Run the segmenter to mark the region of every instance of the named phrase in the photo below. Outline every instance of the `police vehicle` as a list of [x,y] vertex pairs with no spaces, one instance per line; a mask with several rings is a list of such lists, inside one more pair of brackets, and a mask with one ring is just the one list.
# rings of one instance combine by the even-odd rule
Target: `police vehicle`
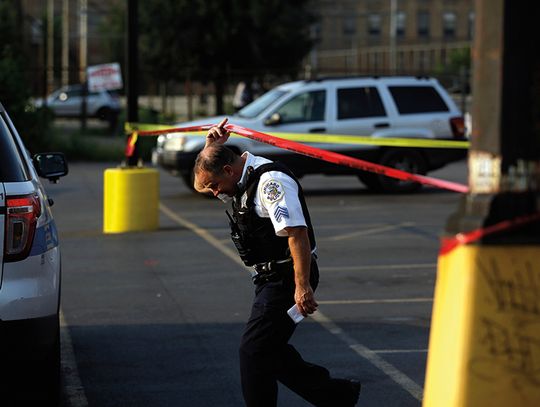
[[62,153],[37,154],[31,159],[4,107],[0,103],[0,249],[0,336],[0,405],[4,405],[7,389],[22,388],[28,393],[39,393],[39,405],[54,405],[59,393],[60,363],[59,317],[61,272],[60,252],[57,232],[50,208],[52,201],[47,195],[38,177],[43,177],[53,181],[67,174],[67,164]]
[[[229,122],[238,125],[267,133],[324,133],[340,135],[367,136],[374,138],[406,138],[462,141],[466,139],[463,116],[450,96],[435,78],[398,76],[380,77],[371,76],[350,78],[325,78],[314,80],[290,82],[276,87],[246,106],[230,118]],[[226,145],[238,152],[249,151],[254,154],[284,163],[299,177],[309,174],[346,175],[356,175],[370,189],[388,192],[409,192],[421,187],[417,183],[397,180],[379,175],[332,164],[244,138],[230,138]],[[396,147],[387,147],[353,144],[307,143],[314,146],[353,157],[415,173],[424,174],[466,157],[467,149]],[[194,159],[205,143],[204,138],[179,133],[159,136],[153,155],[153,163],[183,178],[188,186],[192,186]],[[177,126],[193,126],[220,122],[224,116],[185,123],[181,123]]]

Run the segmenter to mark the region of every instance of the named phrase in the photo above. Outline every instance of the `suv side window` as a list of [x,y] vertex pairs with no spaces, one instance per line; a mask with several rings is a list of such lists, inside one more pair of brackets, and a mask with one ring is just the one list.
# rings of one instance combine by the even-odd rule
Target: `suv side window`
[[82,90],[78,89],[74,89],[76,90],[68,90],[67,92],[67,96],[70,97],[78,97],[82,96]]
[[410,114],[436,112],[447,112],[449,111],[448,107],[435,88],[428,86],[389,86],[389,90],[396,104],[398,110],[400,114]]
[[26,181],[27,179],[26,173],[16,144],[3,117],[0,114],[0,182],[19,182]]
[[338,102],[338,120],[357,118],[376,117],[386,116],[386,112],[378,91],[376,87],[357,87],[355,88],[342,88],[337,90]]
[[294,97],[283,105],[276,111],[281,117],[281,123],[292,123],[318,121],[323,121],[325,117],[326,94],[326,90],[319,90],[317,91],[305,92]]

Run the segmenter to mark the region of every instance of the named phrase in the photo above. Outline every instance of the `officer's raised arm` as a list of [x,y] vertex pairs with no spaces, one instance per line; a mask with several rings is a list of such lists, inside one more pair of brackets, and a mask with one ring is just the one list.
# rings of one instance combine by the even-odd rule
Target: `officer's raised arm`
[[223,127],[228,123],[228,118],[224,118],[218,125],[211,128],[208,132],[206,137],[206,141],[205,148],[214,143],[222,144],[226,142],[230,136],[230,132]]

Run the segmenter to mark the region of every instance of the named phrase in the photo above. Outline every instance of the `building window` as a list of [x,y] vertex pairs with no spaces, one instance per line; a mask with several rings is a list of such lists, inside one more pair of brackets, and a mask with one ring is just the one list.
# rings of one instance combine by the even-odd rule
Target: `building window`
[[419,13],[418,11],[417,24],[417,33],[418,37],[426,38],[429,37],[430,33],[430,16],[428,11],[420,11]]
[[380,14],[370,14],[368,17],[368,34],[371,36],[376,36],[380,35],[381,29],[381,18]]
[[356,33],[356,17],[354,16],[345,16],[343,22],[343,34],[346,35],[355,35]]
[[456,33],[456,14],[452,12],[446,12],[444,13],[443,14],[443,37],[446,39],[450,38],[454,38]]
[[468,39],[471,40],[474,38],[475,22],[475,13],[471,11],[468,16]]
[[320,41],[322,37],[322,27],[320,22],[318,22],[313,24],[312,24],[310,28],[310,38],[315,41]]
[[397,12],[396,19],[396,37],[401,38],[405,37],[406,16],[405,12],[399,11],[401,12]]

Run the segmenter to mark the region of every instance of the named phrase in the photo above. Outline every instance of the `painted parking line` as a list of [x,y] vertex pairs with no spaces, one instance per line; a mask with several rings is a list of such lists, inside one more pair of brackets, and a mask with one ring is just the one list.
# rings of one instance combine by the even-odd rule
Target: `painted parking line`
[[337,272],[342,271],[346,272],[351,271],[361,271],[384,270],[400,270],[423,269],[431,269],[436,270],[437,264],[435,263],[420,263],[416,264],[396,264],[376,265],[354,266],[335,266],[319,267],[320,272]]
[[376,353],[358,342],[352,337],[344,331],[319,310],[313,314],[313,319],[323,326],[327,330],[349,346],[354,351],[361,357],[367,360],[388,376],[402,388],[420,402],[423,396],[423,389],[409,377],[394,366],[382,358]]
[[325,305],[344,305],[367,304],[380,304],[389,303],[393,304],[398,303],[428,303],[433,302],[433,298],[404,298],[402,299],[368,299],[346,300],[318,300],[317,303]]
[[[423,392],[422,387],[401,371],[374,352],[358,342],[334,323],[331,319],[321,312],[317,310],[311,317],[324,328],[347,345],[362,358],[368,361],[388,376],[401,387],[416,399],[421,401]],[[234,251],[214,237],[206,230],[185,219],[160,202],[159,207],[162,212],[172,220],[189,229],[231,259],[237,264],[247,269]]]
[[429,349],[383,349],[379,350],[372,350],[373,353],[380,354],[399,354],[420,353],[427,353]]
[[347,239],[355,238],[361,236],[367,236],[384,232],[392,231],[400,229],[404,227],[408,227],[415,226],[415,224],[411,222],[404,222],[393,225],[386,225],[372,228],[368,229],[364,229],[350,233],[342,234],[330,237],[323,238],[319,238],[318,240],[329,241],[339,241]]
[[79,374],[68,325],[65,320],[62,310],[60,313],[60,328],[61,350],[61,366],[63,398],[66,407],[86,407],[89,405],[85,393]]

